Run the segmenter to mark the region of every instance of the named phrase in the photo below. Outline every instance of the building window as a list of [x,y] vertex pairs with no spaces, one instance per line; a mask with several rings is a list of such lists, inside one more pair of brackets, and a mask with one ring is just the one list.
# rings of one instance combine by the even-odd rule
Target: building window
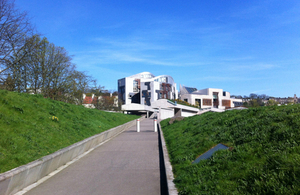
[[160,93],[162,93],[162,98],[165,99],[170,99],[172,98],[171,96],[171,92],[170,94],[172,87],[173,86],[167,83],[161,83],[160,86]]
[[162,93],[157,94],[159,95],[158,99],[162,99]]
[[203,99],[203,106],[212,106],[212,100],[210,99]]
[[226,91],[223,91],[223,96],[226,96]]
[[201,107],[201,99],[195,99],[195,105],[199,107],[200,109]]
[[184,99],[185,102],[188,102],[188,99]]
[[133,80],[133,92],[138,92],[138,87],[139,89],[138,83],[139,85],[138,80]]
[[213,99],[218,99],[218,92],[213,92]]
[[120,102],[120,103],[125,104],[125,86],[122,86],[118,88],[118,98]]
[[234,106],[234,107],[243,106],[243,102],[233,102]]
[[222,100],[222,106],[226,106],[224,107],[229,108],[231,107],[231,101],[229,100]]

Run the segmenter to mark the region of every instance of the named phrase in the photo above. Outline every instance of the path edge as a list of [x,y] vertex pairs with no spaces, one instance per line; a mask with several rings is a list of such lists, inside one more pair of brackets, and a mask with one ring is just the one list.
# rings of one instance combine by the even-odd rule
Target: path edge
[[[158,121],[158,123],[159,139],[161,148],[160,148],[162,155],[162,159],[163,163],[162,168],[165,170],[162,170],[161,174],[166,174],[160,177],[165,180],[167,181],[161,181],[161,183],[166,183],[167,191],[168,195],[178,195],[178,191],[173,181],[174,179],[173,170],[172,172],[172,167],[169,156],[162,130],[161,128],[160,121]],[[160,194],[164,194],[165,189],[160,192],[162,193]]]

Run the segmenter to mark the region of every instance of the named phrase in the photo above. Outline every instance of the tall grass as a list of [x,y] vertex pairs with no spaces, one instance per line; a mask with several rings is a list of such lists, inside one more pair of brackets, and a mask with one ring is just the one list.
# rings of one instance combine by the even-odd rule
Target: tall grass
[[41,95],[36,95],[24,94],[0,90],[0,173],[30,162],[89,137],[137,118],[139,116],[129,115],[124,115],[120,113],[110,113],[83,107],[43,98]]
[[[169,126],[168,119],[161,122],[175,176],[174,182],[179,190],[179,194],[300,194],[300,105],[291,105],[289,106],[278,106],[256,108],[245,110],[239,110],[227,111],[223,113],[206,113],[202,115],[186,118]],[[191,164],[197,157],[219,143],[222,143],[233,148],[232,150],[225,150],[216,152],[210,159],[201,161],[199,164]]]

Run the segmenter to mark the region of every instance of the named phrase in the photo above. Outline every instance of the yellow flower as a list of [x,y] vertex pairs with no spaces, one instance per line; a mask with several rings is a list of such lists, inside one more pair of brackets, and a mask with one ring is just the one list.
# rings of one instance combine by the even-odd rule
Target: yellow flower
[[58,117],[54,116],[48,118],[51,119],[54,121],[59,121]]

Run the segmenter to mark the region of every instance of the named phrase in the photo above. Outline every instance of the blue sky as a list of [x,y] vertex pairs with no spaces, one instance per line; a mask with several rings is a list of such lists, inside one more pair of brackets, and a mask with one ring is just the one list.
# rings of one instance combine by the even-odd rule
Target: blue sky
[[146,71],[157,75],[169,75],[173,77],[179,88],[179,84],[200,89],[207,88],[221,88],[233,95],[249,95],[250,93],[265,94],[278,97],[292,96],[296,94],[300,97],[300,0],[262,0],[258,1],[222,0],[192,0],[188,1],[176,0],[154,0],[150,1],[142,0],[46,0],[15,0],[16,5],[22,10],[27,11],[38,31],[48,38],[48,40],[56,45],[65,47],[73,57],[73,61],[77,66],[78,70],[85,71],[97,79],[98,83],[107,89],[116,90],[118,79]]

